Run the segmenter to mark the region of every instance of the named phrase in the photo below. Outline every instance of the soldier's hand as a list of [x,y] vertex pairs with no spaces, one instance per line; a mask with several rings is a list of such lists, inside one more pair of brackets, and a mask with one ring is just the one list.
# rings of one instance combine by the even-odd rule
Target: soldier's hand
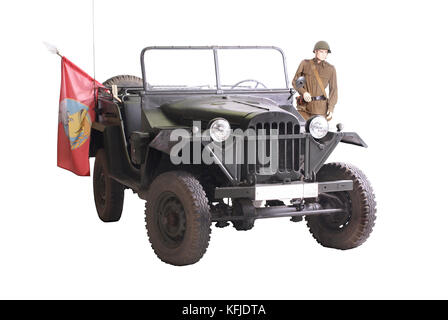
[[312,98],[310,94],[311,93],[305,92],[303,95],[304,100],[307,102],[311,102]]
[[329,111],[327,111],[326,119],[329,121],[332,119],[333,112]]

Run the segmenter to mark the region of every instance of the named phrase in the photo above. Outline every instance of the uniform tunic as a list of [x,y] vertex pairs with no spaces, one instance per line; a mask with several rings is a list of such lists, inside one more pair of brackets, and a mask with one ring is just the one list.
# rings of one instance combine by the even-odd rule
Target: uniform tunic
[[[326,115],[327,111],[333,112],[338,97],[337,90],[337,86],[336,71],[334,66],[325,61],[317,62],[317,58],[308,60],[304,60],[300,63],[292,83],[293,87],[303,96],[304,92],[309,92],[312,97],[324,95],[315,76],[314,72],[310,64],[314,62],[315,65],[324,87],[325,89],[329,84],[329,91],[328,100],[323,100],[313,101],[306,103],[304,111],[312,115],[317,114],[322,115]],[[305,76],[306,82],[304,88],[297,88],[295,83],[298,77]]]

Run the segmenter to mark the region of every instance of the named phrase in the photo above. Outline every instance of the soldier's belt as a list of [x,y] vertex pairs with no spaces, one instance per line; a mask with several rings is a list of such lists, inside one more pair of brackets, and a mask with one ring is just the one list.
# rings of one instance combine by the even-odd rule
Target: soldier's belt
[[313,97],[311,98],[313,102],[314,101],[326,100],[326,97],[323,95],[319,96]]

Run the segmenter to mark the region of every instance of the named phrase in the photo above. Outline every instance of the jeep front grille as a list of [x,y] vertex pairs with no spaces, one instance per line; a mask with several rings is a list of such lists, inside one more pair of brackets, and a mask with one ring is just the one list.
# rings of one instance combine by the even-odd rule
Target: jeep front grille
[[[263,164],[263,160],[259,156],[259,150],[260,146],[266,150],[265,153],[270,161],[277,161],[278,166],[272,166],[277,168],[276,172],[271,173],[281,179],[288,178],[296,178],[305,174],[305,161],[306,135],[300,133],[300,124],[289,121],[290,122],[268,122],[251,124],[249,128],[255,130],[257,137],[264,132],[268,138],[264,142],[264,146],[257,141],[256,146],[256,164],[250,164],[248,160],[250,156],[246,153],[246,161],[247,174],[263,175],[267,175],[265,169],[269,169],[272,164],[271,162]],[[274,159],[275,155],[271,150],[271,138],[274,129],[278,131],[278,159]]]

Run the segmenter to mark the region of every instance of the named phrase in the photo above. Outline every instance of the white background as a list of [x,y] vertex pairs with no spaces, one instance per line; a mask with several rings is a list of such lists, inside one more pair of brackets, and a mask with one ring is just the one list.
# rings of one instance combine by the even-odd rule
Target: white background
[[200,263],[185,267],[174,267],[158,261],[147,240],[144,224],[144,202],[127,190],[123,215],[120,223],[104,224],[97,218],[93,198],[91,178],[82,178],[56,167],[56,150],[60,71],[60,58],[48,53],[42,44],[43,40],[56,44],[65,56],[93,75],[91,1],[10,1],[2,3],[0,66],[1,95],[0,298],[110,298],[193,299],[430,298],[448,298],[447,249],[448,219],[445,162],[447,107],[446,99],[447,65],[446,17],[447,7],[445,1],[210,1],[116,1],[96,0],[96,78],[101,81],[118,74],[140,74],[139,55],[142,48],[149,45],[275,45],[285,50],[291,80],[300,61],[312,57],[312,47],[317,40],[328,40],[333,51],[328,60],[337,67],[340,98],[335,111],[335,122],[343,122],[347,131],[356,131],[369,145],[368,149],[341,144],[329,160],[352,162],[364,170],[374,187],[378,204],[377,223],[369,240],[361,247],[348,251],[325,249],[313,240],[304,223],[294,224],[285,219],[259,220],[251,232],[238,232],[231,228],[213,230],[209,249]]

